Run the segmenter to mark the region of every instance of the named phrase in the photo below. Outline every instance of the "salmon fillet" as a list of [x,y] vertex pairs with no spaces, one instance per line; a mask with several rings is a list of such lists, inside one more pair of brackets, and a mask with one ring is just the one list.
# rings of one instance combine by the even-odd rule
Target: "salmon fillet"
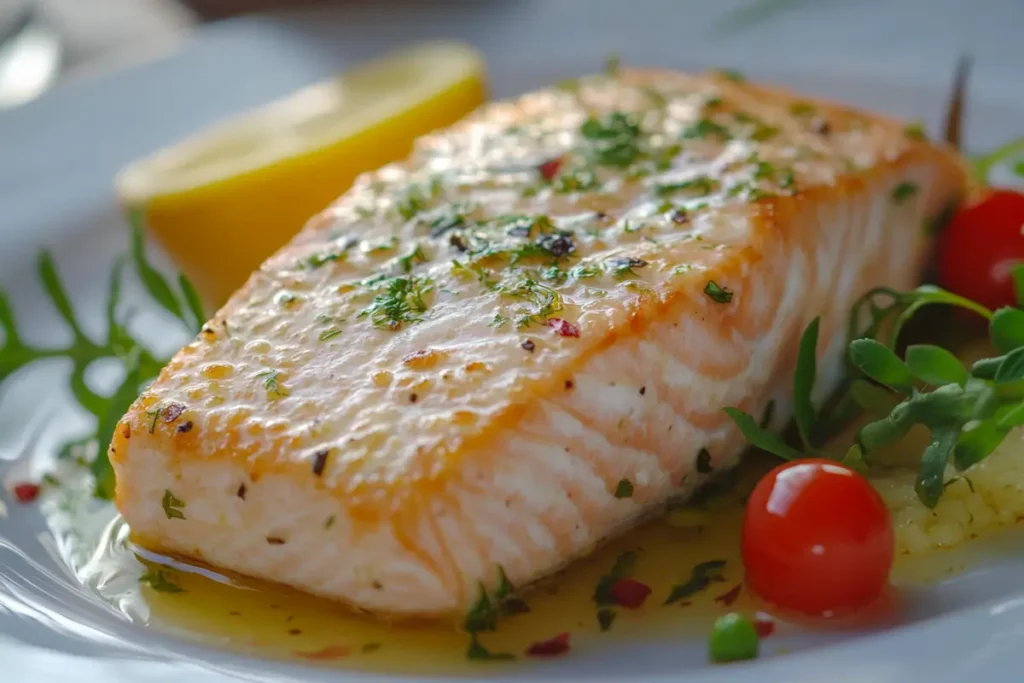
[[929,245],[926,226],[965,191],[966,175],[959,157],[896,121],[715,73],[700,75],[631,69],[485,106],[458,125],[420,140],[410,159],[367,175],[261,267],[169,365],[122,419],[109,451],[117,476],[117,504],[141,545],[302,589],[384,616],[453,616],[464,612],[504,574],[518,587],[546,576],[691,492],[738,461],[745,444],[721,408],[734,405],[782,427],[787,421],[798,338],[813,316],[821,315],[819,400],[840,375],[848,309],[871,286],[913,287]]

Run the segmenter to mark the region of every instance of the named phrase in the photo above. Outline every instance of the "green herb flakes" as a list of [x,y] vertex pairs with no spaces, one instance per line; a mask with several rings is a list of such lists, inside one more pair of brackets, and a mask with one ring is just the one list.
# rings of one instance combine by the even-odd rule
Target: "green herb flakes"
[[809,117],[815,115],[817,110],[815,106],[809,102],[802,101],[791,102],[789,109],[792,115],[800,117]]
[[414,323],[422,320],[421,314],[429,308],[425,298],[433,289],[433,282],[430,278],[410,276],[408,277],[396,277],[385,280],[378,284],[378,288],[383,288],[384,292],[374,297],[372,304],[358,314],[359,319],[369,317],[375,328],[397,331],[404,323]]
[[621,479],[617,485],[614,495],[616,499],[630,498],[633,496],[634,486],[630,480],[626,479]]
[[925,127],[922,122],[912,122],[905,125],[904,132],[907,138],[918,141],[927,141],[928,139]]
[[280,371],[273,369],[269,369],[260,372],[256,376],[263,379],[263,386],[268,396],[273,399],[282,398],[290,395],[290,391],[281,382],[280,375]]
[[909,182],[902,182],[893,189],[892,198],[895,203],[903,203],[918,192],[918,187],[916,184]]
[[470,642],[466,656],[468,660],[487,661],[510,661],[516,659],[515,655],[510,653],[492,653],[480,643],[476,633],[471,633]]
[[733,298],[733,292],[730,290],[717,284],[714,280],[709,280],[706,284],[703,291],[710,298],[717,303],[722,304],[727,304],[731,302]]
[[642,135],[640,127],[634,116],[621,112],[614,112],[602,118],[590,118],[581,125],[580,132],[585,142],[583,154],[598,165],[619,168],[625,168],[638,161],[645,155],[641,145]]
[[588,170],[576,170],[572,172],[558,176],[553,186],[556,192],[568,194],[568,193],[583,192],[593,190],[600,187],[600,183],[595,173]]
[[572,268],[569,272],[569,277],[575,280],[580,280],[598,277],[602,272],[600,268],[591,264],[581,264]]
[[691,571],[691,575],[686,582],[673,586],[664,604],[669,605],[688,598],[706,589],[714,579],[720,578],[726,564],[726,560],[712,560],[697,564]]
[[346,252],[342,251],[333,251],[318,252],[311,254],[300,261],[300,267],[308,269],[317,269],[328,263],[344,260],[347,256]]
[[689,126],[681,132],[681,137],[685,139],[703,139],[714,136],[727,140],[730,136],[728,128],[709,119],[705,118]]
[[493,631],[497,628],[498,610],[488,594],[484,585],[479,585],[480,596],[471,608],[466,617],[463,626],[465,631],[472,634]]
[[740,71],[733,69],[728,69],[720,68],[713,71],[720,76],[736,83],[744,83],[746,79]]
[[715,192],[719,187],[719,182],[716,180],[707,176],[700,176],[684,181],[660,184],[655,186],[655,193],[660,196],[664,196],[681,192],[687,192],[695,196],[703,197]]
[[425,263],[429,261],[429,259],[423,250],[422,245],[416,245],[416,247],[408,254],[397,259],[397,263],[400,270],[404,273],[410,273],[416,264]]
[[629,277],[636,277],[635,269],[648,266],[648,261],[634,257],[618,257],[607,260],[611,274],[617,279],[623,279]]
[[169,489],[165,489],[161,504],[163,510],[167,519],[180,519],[185,520],[186,518],[182,511],[185,506],[183,501],[175,497]]
[[185,590],[175,583],[168,577],[168,573],[161,569],[150,569],[139,578],[139,583],[149,585],[154,591],[166,593],[180,593]]

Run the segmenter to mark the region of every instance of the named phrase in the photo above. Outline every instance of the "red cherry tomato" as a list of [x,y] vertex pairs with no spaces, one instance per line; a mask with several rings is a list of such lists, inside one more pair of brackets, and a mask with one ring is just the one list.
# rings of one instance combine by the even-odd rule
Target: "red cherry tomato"
[[1024,262],[1024,194],[1010,190],[992,190],[979,201],[962,209],[955,215],[941,238],[939,272],[942,287],[992,309],[1016,305],[1011,274],[1013,265]]
[[778,608],[811,616],[831,616],[851,612],[870,604],[880,597],[887,583],[894,553],[894,534],[890,516],[879,495],[865,479],[851,469],[829,460],[807,459],[784,464],[765,475],[755,488],[747,503],[742,536],[742,551],[747,583],[753,592]]

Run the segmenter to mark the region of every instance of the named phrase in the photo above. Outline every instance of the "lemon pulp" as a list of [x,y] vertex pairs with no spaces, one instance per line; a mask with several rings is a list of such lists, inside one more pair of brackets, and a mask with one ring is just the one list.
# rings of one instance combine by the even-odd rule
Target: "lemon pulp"
[[431,43],[398,52],[223,123],[127,167],[117,176],[116,187],[121,204],[130,212],[144,216],[145,223],[201,293],[207,304],[219,306],[267,256],[287,241],[314,215],[350,186],[359,174],[408,155],[416,137],[454,122],[484,102],[485,90],[483,62],[471,48],[457,43]]

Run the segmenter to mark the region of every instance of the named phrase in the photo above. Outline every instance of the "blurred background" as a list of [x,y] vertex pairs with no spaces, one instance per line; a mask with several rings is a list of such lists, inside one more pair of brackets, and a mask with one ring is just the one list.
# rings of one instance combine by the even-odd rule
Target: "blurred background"
[[[198,27],[254,12],[299,26],[294,17],[311,12],[338,19],[303,25],[303,30],[343,37],[343,17],[370,13],[386,19],[389,13],[437,8],[439,12],[494,15],[497,43],[514,36],[500,34],[505,20],[535,13],[563,17],[575,26],[556,28],[554,39],[576,40],[565,32],[574,28],[585,29],[590,19],[610,12],[615,3],[587,0],[325,0],[0,0],[0,108],[9,108],[33,98],[55,84],[121,68],[169,54]],[[899,76],[921,73],[940,59],[944,67],[961,50],[969,46],[992,67],[1016,72],[1024,60],[1018,33],[1024,22],[1024,0],[674,0],[635,0],[629,3],[631,17],[649,10],[658,33],[674,25],[678,28],[680,54],[715,50],[749,56],[758,51],[771,51],[774,62],[781,53],[797,63],[802,55],[844,54],[848,62],[890,63]],[[521,45],[537,36],[515,36]],[[747,40],[747,30],[765,28]],[[704,27],[727,28],[723,35]],[[387,31],[386,21],[380,22],[380,31]],[[694,44],[695,32],[702,40]]]
[[[543,14],[560,15],[583,29],[591,16],[607,13],[611,3],[594,0],[429,0],[272,0],[0,0],[0,108],[10,107],[34,97],[51,86],[86,75],[107,72],[170,53],[197,27],[250,13],[288,18],[310,11],[339,10],[342,16],[363,11],[385,17],[389,12],[429,8],[494,14],[495,20],[530,13],[543,3]],[[917,70],[943,56],[970,46],[995,64],[1016,71],[1024,60],[1018,33],[1024,22],[1024,0],[678,0],[671,2],[636,0],[626,3],[637,16],[649,9],[659,18],[659,29],[675,24],[681,37],[681,54],[706,47],[693,42],[694,26],[708,47],[722,46],[738,54],[761,50],[792,55],[846,52],[851,62],[890,60],[895,70]],[[774,40],[743,40],[744,30],[763,27]],[[702,29],[712,25],[729,27],[732,35],[725,36]]]

